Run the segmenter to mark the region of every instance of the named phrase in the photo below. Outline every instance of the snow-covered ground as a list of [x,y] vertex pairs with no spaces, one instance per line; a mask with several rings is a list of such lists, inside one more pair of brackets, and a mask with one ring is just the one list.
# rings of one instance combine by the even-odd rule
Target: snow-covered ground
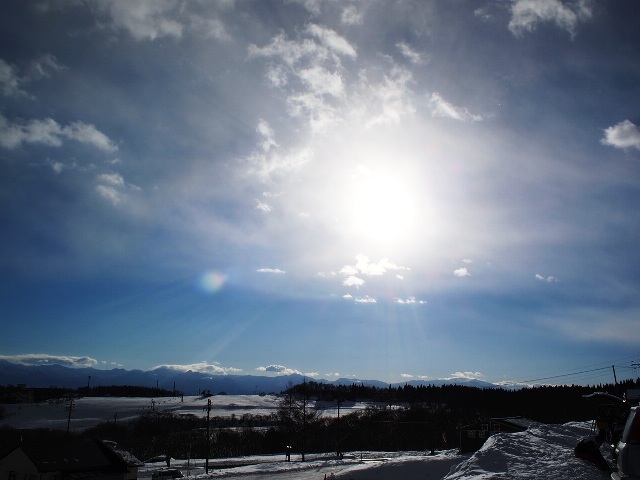
[[[609,478],[609,474],[599,470],[593,465],[575,457],[574,448],[580,439],[589,434],[591,426],[587,421],[562,425],[533,425],[527,431],[518,433],[501,433],[490,437],[477,453],[461,455],[455,450],[448,450],[429,455],[424,452],[348,452],[341,461],[330,455],[307,455],[305,462],[301,462],[299,456],[292,456],[292,462],[284,462],[284,456],[262,456],[228,459],[210,460],[208,476],[204,472],[204,460],[172,460],[172,467],[180,468],[184,473],[202,480],[209,478],[256,480],[268,478],[272,480],[321,480],[334,478],[338,480],[411,480],[440,479],[447,480],[491,480],[495,479],[532,480],[603,480]],[[140,479],[147,480],[156,469],[167,467],[163,462],[144,466],[139,475]],[[229,468],[222,468],[234,463],[239,466]]]
[[[112,397],[86,397],[75,400],[71,418],[71,430],[80,431],[104,422],[117,420],[121,421],[135,418],[153,409],[159,412],[171,412],[183,415],[191,414],[202,417],[206,415],[207,401],[211,400],[211,416],[229,417],[232,415],[241,416],[245,414],[260,415],[268,415],[276,411],[282,398],[272,395],[220,395],[207,398],[197,396],[144,398]],[[43,428],[66,429],[68,418],[67,404],[63,401],[32,404],[5,404],[5,420],[0,420],[0,424],[4,424],[17,428]],[[371,403],[353,402],[343,402],[340,407],[340,414],[344,415],[366,408]],[[310,402],[310,408],[316,408],[326,416],[337,416],[337,408],[335,404]]]
[[[594,466],[575,457],[573,449],[579,440],[590,433],[590,425],[587,421],[562,425],[535,424],[524,432],[509,434],[503,433],[492,436],[479,451],[472,455],[459,455],[456,450],[438,452],[431,456],[423,452],[349,452],[340,460],[329,454],[323,455],[308,454],[303,463],[298,455],[293,455],[291,463],[284,461],[284,455],[247,457],[231,459],[211,459],[209,475],[205,475],[205,464],[203,459],[173,459],[172,465],[182,470],[184,474],[204,479],[221,477],[225,478],[295,480],[309,479],[322,480],[334,476],[339,480],[414,480],[422,479],[471,480],[506,479],[549,479],[594,480],[610,478]],[[151,398],[95,398],[87,397],[76,400],[70,428],[79,431],[101,422],[132,418],[152,409]],[[66,428],[68,412],[64,402],[56,403],[5,405],[6,418],[0,422],[18,428]],[[211,396],[213,416],[273,413],[280,399],[274,396]],[[157,411],[206,416],[207,399],[185,396],[183,400],[179,398],[157,398],[152,407]],[[167,465],[162,463],[148,464],[141,468],[139,478],[149,480],[154,471]],[[357,403],[341,407],[341,415],[368,406]],[[336,410],[325,405],[324,415],[338,414]]]

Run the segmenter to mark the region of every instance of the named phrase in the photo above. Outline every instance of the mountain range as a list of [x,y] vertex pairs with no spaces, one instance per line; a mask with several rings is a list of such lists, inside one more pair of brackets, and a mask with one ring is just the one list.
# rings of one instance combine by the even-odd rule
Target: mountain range
[[213,393],[224,393],[232,395],[240,395],[262,393],[279,393],[293,385],[301,383],[306,380],[337,385],[345,385],[360,384],[382,388],[410,385],[414,386],[427,385],[439,386],[449,384],[462,385],[481,388],[498,388],[497,385],[475,379],[458,378],[431,380],[413,380],[391,384],[376,380],[365,380],[341,378],[332,381],[305,377],[299,374],[281,375],[272,377],[252,375],[217,375],[196,371],[182,371],[161,366],[150,371],[117,369],[106,370],[91,368],[71,368],[56,364],[38,365],[24,365],[0,360],[0,385],[24,385],[34,388],[54,387],[69,388],[121,385],[156,387],[168,390],[175,389],[189,395],[195,395],[207,390]]

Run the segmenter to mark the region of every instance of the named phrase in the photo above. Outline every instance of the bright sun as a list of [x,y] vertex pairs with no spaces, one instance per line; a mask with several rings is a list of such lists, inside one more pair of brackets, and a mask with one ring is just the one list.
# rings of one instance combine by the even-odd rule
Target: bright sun
[[416,219],[415,210],[415,203],[409,182],[399,176],[389,172],[375,171],[360,165],[355,176],[355,180],[351,185],[348,203],[350,221],[355,235],[377,243],[388,244],[395,244],[408,236]]

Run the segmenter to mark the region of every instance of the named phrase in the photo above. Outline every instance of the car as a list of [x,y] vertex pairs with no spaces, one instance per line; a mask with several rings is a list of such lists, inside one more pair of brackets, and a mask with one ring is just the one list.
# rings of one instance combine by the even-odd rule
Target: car
[[180,470],[173,468],[168,469],[164,469],[153,472],[152,477],[153,480],[168,480],[172,479],[181,478],[184,476]]
[[614,457],[616,461],[617,471],[611,474],[611,480],[640,480],[640,406],[635,406],[631,408],[621,437],[615,448]]

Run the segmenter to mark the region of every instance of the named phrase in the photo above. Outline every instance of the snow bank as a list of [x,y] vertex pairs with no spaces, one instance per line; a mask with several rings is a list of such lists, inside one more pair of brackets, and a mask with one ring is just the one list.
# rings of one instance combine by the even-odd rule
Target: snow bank
[[523,432],[508,434],[497,434],[490,437],[479,451],[453,469],[444,479],[449,480],[527,479],[529,480],[554,478],[558,479],[589,480],[610,478],[608,474],[602,472],[593,465],[575,457],[574,448],[580,439],[588,435],[590,431],[588,422],[573,422],[562,425],[535,424]]

